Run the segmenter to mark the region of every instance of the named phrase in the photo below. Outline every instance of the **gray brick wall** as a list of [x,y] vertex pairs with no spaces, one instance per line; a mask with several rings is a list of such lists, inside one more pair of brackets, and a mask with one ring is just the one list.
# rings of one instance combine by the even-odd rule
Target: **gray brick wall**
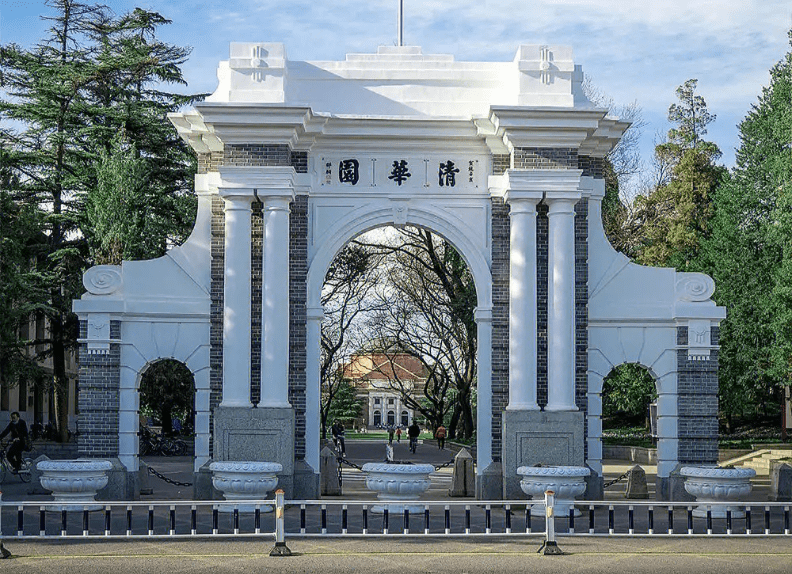
[[492,297],[493,301],[491,374],[492,378],[492,455],[495,462],[502,461],[502,414],[508,404],[509,368],[509,329],[508,325],[509,309],[509,277],[510,227],[509,208],[501,198],[492,198]]
[[[588,363],[588,200],[584,199],[575,204],[575,326],[575,359],[576,363],[575,374],[575,386],[576,404],[580,410],[587,414],[588,403],[587,399],[588,379],[587,375]],[[588,457],[588,442],[584,440],[584,454]],[[588,437],[588,426],[587,423],[584,427],[584,437]]]
[[537,403],[542,407],[547,404],[548,396],[548,342],[547,338],[548,318],[548,258],[549,230],[548,205],[540,204],[537,208],[537,237],[536,241],[537,247]]
[[211,172],[216,172],[222,162],[223,156],[223,152],[211,152],[207,153],[201,153],[197,154],[198,161],[197,164],[197,173],[204,174]]
[[[225,230],[224,200],[218,196],[212,196],[211,244],[211,292],[210,315],[210,409],[212,413],[222,400],[223,337],[224,276],[224,252]],[[213,450],[213,441],[210,440],[210,456]],[[214,428],[210,420],[210,429]]]
[[512,167],[520,169],[578,169],[578,159],[577,150],[573,148],[515,148],[513,153],[512,162]]
[[[222,165],[229,166],[293,166],[297,173],[307,173],[308,165],[308,153],[304,151],[292,151],[287,144],[237,144],[225,146],[222,158]],[[220,165],[216,164],[215,169]]]
[[294,167],[296,173],[308,173],[308,153],[305,151],[292,151],[290,160],[292,167]]
[[227,166],[291,166],[291,151],[288,145],[284,144],[234,144],[236,145],[225,145],[222,165]]
[[[105,354],[88,354],[86,344],[81,344],[79,348],[79,383],[78,406],[79,415],[78,424],[78,451],[80,456],[92,458],[111,458],[118,457],[120,372],[120,344],[111,342],[109,353]],[[110,332],[111,339],[120,340],[120,321],[111,321]],[[87,338],[87,321],[80,321],[80,338]]]
[[[717,394],[718,390],[718,352],[713,349],[708,360],[688,360],[687,350],[683,348],[677,351],[678,375],[678,410],[679,462],[683,464],[716,464],[718,459],[718,422],[717,418],[718,406]],[[677,327],[677,344],[684,347],[688,344],[688,327]],[[711,335],[713,343],[717,344],[719,333],[718,328],[713,328]]]
[[492,175],[501,175],[505,173],[505,171],[511,167],[511,154],[497,154],[492,156]]
[[307,260],[308,248],[308,196],[298,196],[291,205],[290,222],[290,258],[289,279],[290,317],[289,334],[290,350],[289,373],[289,393],[290,401],[295,411],[295,458],[305,458],[306,411],[306,360],[307,282],[308,264]]
[[251,401],[255,406],[261,399],[261,354],[263,291],[263,215],[261,202],[253,202],[251,220],[251,337],[252,341],[251,350]]
[[600,179],[604,178],[604,159],[590,156],[578,156],[578,168],[583,171],[583,176],[593,177]]

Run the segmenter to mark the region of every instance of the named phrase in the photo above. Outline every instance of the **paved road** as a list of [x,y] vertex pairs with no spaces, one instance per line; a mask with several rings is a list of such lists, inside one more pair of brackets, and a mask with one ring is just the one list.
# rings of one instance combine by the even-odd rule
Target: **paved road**
[[754,573],[789,574],[792,570],[792,540],[775,538],[739,539],[589,539],[559,540],[559,545],[566,554],[562,556],[545,556],[537,553],[539,539],[454,539],[439,541],[342,540],[333,539],[291,541],[288,545],[295,555],[290,557],[271,557],[267,554],[273,543],[268,540],[231,542],[219,541],[53,544],[12,542],[8,545],[14,554],[14,558],[0,562],[0,570],[5,574],[61,574],[74,572],[91,573],[138,574],[142,572],[195,573],[240,572],[300,572],[390,574],[494,572],[501,573],[521,572],[560,573],[578,572],[615,574],[619,573],[750,574]]
[[[457,454],[459,448],[448,444],[445,449],[438,449],[436,441],[420,441],[415,454],[409,452],[408,440],[404,437],[401,442],[393,441],[394,460],[440,465],[449,461]],[[353,440],[347,441],[346,458],[352,462],[361,465],[367,462],[380,462],[385,460],[387,439],[379,440]]]

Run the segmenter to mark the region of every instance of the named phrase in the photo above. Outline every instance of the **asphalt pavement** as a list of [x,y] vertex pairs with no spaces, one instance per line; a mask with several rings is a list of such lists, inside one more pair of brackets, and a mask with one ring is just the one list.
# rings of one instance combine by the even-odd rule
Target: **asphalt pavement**
[[756,573],[789,574],[792,570],[792,540],[775,538],[686,539],[632,538],[559,539],[559,546],[565,555],[549,556],[538,553],[540,538],[484,539],[421,539],[399,540],[331,538],[289,541],[288,546],[294,555],[286,557],[270,557],[271,540],[150,542],[60,543],[9,542],[13,557],[0,563],[3,574],[59,574],[75,572],[86,573],[138,574],[144,572],[192,573],[245,572],[291,572],[412,574],[437,573],[461,574],[479,572],[508,573],[527,572],[550,573],[620,573],[749,574]]

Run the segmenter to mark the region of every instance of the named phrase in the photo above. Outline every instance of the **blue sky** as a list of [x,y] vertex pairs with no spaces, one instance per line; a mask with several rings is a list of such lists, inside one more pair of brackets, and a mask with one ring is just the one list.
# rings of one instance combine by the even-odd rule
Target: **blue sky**
[[[405,44],[422,46],[424,53],[452,53],[458,60],[511,61],[519,44],[560,44],[573,46],[575,58],[600,90],[622,105],[637,100],[647,121],[641,147],[644,160],[649,161],[655,133],[667,131],[667,108],[675,99],[674,90],[688,78],[698,78],[700,91],[717,117],[708,134],[723,150],[723,162],[731,166],[739,140],[737,126],[769,81],[769,70],[789,49],[787,32],[792,26],[792,4],[787,0],[567,0],[405,0]],[[193,46],[192,55],[184,70],[192,92],[212,92],[216,86],[216,62],[227,58],[230,41],[284,42],[290,60],[342,60],[347,53],[376,51],[376,46],[395,44],[398,0],[277,1],[265,0],[107,0],[102,2],[119,14],[138,6],[157,11],[174,22],[161,30],[161,37],[171,43]],[[42,37],[47,25],[38,18],[48,11],[43,0],[0,0],[0,42],[31,46]]]

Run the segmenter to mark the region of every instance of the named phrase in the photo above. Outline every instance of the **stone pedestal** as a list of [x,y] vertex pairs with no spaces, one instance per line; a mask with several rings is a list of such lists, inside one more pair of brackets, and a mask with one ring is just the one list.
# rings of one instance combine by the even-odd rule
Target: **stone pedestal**
[[295,498],[293,480],[295,467],[294,460],[294,437],[295,425],[293,408],[261,408],[221,407],[214,410],[214,461],[265,461],[279,463],[283,469],[278,475],[278,487],[284,490],[286,498]]
[[792,466],[786,462],[776,461],[770,461],[771,494],[769,496],[769,500],[774,501],[792,501]]
[[452,482],[452,486],[449,492],[449,497],[466,497],[475,495],[475,475],[474,471],[473,458],[467,449],[462,448],[454,459],[454,464]]
[[338,480],[338,462],[334,452],[329,448],[325,446],[320,455],[320,463],[321,467],[320,478],[320,490],[321,496],[339,496],[343,493]]
[[547,465],[564,466],[584,466],[584,416],[582,412],[560,411],[551,412],[529,411],[508,411],[503,412],[503,478],[504,482],[503,497],[511,500],[523,497],[516,468],[523,466]]

